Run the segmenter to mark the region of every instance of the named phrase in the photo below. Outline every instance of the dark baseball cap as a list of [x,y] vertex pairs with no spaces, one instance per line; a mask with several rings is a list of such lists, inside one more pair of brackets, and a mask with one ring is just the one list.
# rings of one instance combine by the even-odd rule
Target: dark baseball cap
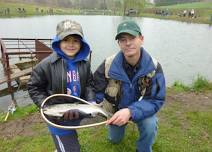
[[65,21],[61,21],[60,24],[59,22],[56,29],[57,35],[60,40],[63,40],[66,36],[71,35],[79,35],[82,39],[84,35],[83,36],[83,31],[81,25],[78,23],[74,21],[70,20],[63,20]]
[[117,34],[115,38],[117,40],[119,38],[120,34],[125,33],[127,33],[131,35],[136,36],[141,35],[141,32],[140,28],[136,22],[129,20],[127,21],[125,21],[119,24],[117,30]]

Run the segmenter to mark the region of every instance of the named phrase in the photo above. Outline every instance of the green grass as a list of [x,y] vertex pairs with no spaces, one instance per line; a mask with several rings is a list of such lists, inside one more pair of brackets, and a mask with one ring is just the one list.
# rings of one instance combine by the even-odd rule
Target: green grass
[[209,82],[207,79],[199,75],[198,75],[197,79],[194,81],[191,88],[196,91],[197,91],[212,90],[212,84],[210,83]]
[[[158,134],[156,142],[153,147],[153,150],[157,152],[180,152],[178,151],[187,152],[209,152],[212,145],[212,111],[192,111],[192,109],[187,109],[183,108],[183,103],[176,102],[162,109],[159,115],[159,123]],[[98,127],[79,130],[79,138],[81,146],[81,151],[84,152],[131,152],[135,151],[135,142],[138,136],[136,127],[130,123],[127,128],[125,137],[121,143],[115,145],[110,143],[107,139],[107,126],[100,126]],[[15,149],[18,152],[37,152],[54,151],[54,146],[52,140],[47,130],[45,125],[34,126],[34,130],[37,130],[38,133],[31,137],[23,136],[18,136],[12,139],[2,139],[0,136],[0,151],[9,152],[13,152]],[[39,130],[44,130],[39,132]]]
[[[211,152],[212,142],[212,108],[192,108],[192,104],[186,106],[184,102],[175,100],[171,102],[167,101],[168,102],[161,110],[158,115],[159,119],[158,135],[155,143],[152,149],[156,152]],[[128,124],[126,131],[126,134],[123,140],[120,144],[112,144],[108,141],[107,136],[107,126],[101,126],[90,128],[78,130],[80,143],[82,152],[131,152],[135,151],[136,140],[138,137],[138,132],[136,126],[132,124]],[[18,152],[26,152],[24,151],[33,152],[40,152],[53,151],[55,148],[52,139],[48,132],[45,123],[40,123],[42,124],[32,125],[33,135],[28,136],[26,135],[20,136],[16,136],[11,139],[4,139],[0,136],[0,151],[9,152],[17,151]],[[193,91],[195,87],[197,91],[198,90],[202,90],[211,91],[209,86],[212,86],[204,77],[198,76],[194,81],[191,86],[186,86],[177,81],[173,87],[186,94],[187,91]],[[23,108],[19,108],[13,115],[9,117],[8,122],[25,117],[38,110],[35,106],[31,105]],[[173,96],[173,91],[172,93],[168,91],[168,96]],[[4,122],[0,122],[0,124]]]
[[[23,107],[25,108],[21,107],[17,107],[15,112],[12,114],[10,112],[8,119],[6,120],[15,120],[21,118],[23,118],[31,114],[32,113],[37,112],[38,110],[37,106],[33,105],[29,105],[27,106]],[[2,121],[3,123],[6,116],[6,113],[4,112],[5,113],[0,113],[0,124]]]
[[182,82],[178,81],[174,82],[174,83],[172,87],[174,90],[180,92],[184,91],[188,91],[191,89],[189,87],[184,85]]
[[[48,11],[50,7],[47,6],[41,6],[32,4],[22,3],[10,3],[0,2],[0,17],[19,17],[32,16],[37,15],[35,16],[44,15],[48,15],[47,11]],[[79,10],[75,10],[66,8],[63,8],[51,7],[52,8],[54,13],[53,14],[61,15],[64,14],[78,14],[80,13]],[[20,13],[16,10],[18,10],[18,8],[24,8],[26,11],[26,13]],[[10,9],[10,13],[5,15],[4,11],[7,7],[8,8]],[[38,12],[36,12],[36,8],[39,8],[40,11]],[[41,13],[41,10],[43,10],[43,13]]]
[[[100,152],[98,151],[105,152],[130,152],[135,151],[135,142],[131,142],[134,141],[136,141],[137,135],[137,131],[135,126],[131,124],[127,127],[126,131],[126,135],[120,144],[113,144],[108,141],[107,136],[107,127],[105,126],[98,127],[94,128],[84,129],[79,131],[79,135],[80,139],[81,147],[82,152]],[[84,140],[87,139],[89,140]]]
[[189,3],[179,4],[173,5],[163,6],[157,7],[160,8],[165,8],[180,9],[193,9],[191,8],[196,9],[212,9],[212,2],[192,2],[194,3]]
[[[159,18],[161,19],[176,20],[185,22],[200,23],[208,24],[212,24],[212,2],[197,2],[195,3],[191,3],[174,5],[155,7],[154,5],[150,4],[147,3],[143,11],[142,10],[138,16],[141,17]],[[50,15],[46,12],[48,11],[50,7],[46,6],[41,6],[33,4],[25,3],[12,3],[0,2],[0,18],[17,17],[37,16],[46,15]],[[83,10],[80,13],[80,9],[67,8],[51,7],[54,11],[53,15],[76,15],[85,14],[82,12],[86,10]],[[193,19],[186,17],[187,18],[180,17],[176,14],[183,13],[181,12],[185,9],[191,10],[189,9],[194,8],[197,16],[197,18]],[[165,16],[156,15],[155,12],[156,8],[157,10],[166,9],[164,10],[169,9],[169,10],[172,14],[173,15]],[[123,12],[119,9],[117,9],[115,13],[111,12],[105,13],[108,15],[123,15]],[[19,8],[25,8],[26,12],[27,13],[18,13],[17,9]],[[5,14],[4,11],[6,8],[10,8],[10,14]],[[39,12],[39,13],[36,12],[36,8],[42,9],[44,11],[43,13]],[[94,14],[97,15],[101,15],[103,11],[98,11]]]
[[184,103],[175,101],[177,102],[173,103],[167,107],[167,106],[161,110],[160,114],[160,118],[163,118],[159,125],[159,129],[158,138],[155,145],[156,150],[154,151],[162,151],[160,152],[166,151],[177,152],[181,151],[186,152],[209,152],[212,145],[212,110],[206,111],[196,111],[192,109],[192,106],[184,107]]
[[[158,18],[162,19],[175,20],[186,22],[199,23],[212,24],[212,2],[195,2],[193,3],[189,3],[173,5],[152,7],[146,7],[142,13],[141,15],[147,17]],[[186,10],[189,11],[192,9],[196,10],[195,11],[196,18],[182,17],[179,16],[180,13],[182,15],[184,9],[188,9]],[[156,10],[168,10],[169,14],[170,13],[172,14],[167,16],[157,15],[155,14]]]
[[0,138],[1,144],[0,151],[5,152],[15,152],[13,151],[20,152],[43,152],[52,151],[54,150],[53,145],[53,144],[49,135],[50,134],[42,134],[44,135],[40,135],[32,137],[23,137],[19,136],[14,138],[14,139],[9,140],[5,140]]
[[178,81],[174,82],[174,83],[171,88],[176,91],[178,92],[191,91],[195,91],[197,92],[202,91],[206,91],[210,90],[208,91],[212,90],[212,83],[210,83],[207,79],[200,75],[199,74],[195,80],[194,78],[194,80],[190,86],[187,86],[182,83],[183,82]]

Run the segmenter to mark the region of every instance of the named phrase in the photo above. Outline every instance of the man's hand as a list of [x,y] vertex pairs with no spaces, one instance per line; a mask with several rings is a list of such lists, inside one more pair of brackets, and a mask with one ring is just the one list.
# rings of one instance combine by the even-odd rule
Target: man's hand
[[122,109],[118,111],[108,120],[106,124],[108,125],[111,124],[121,126],[127,123],[129,120],[131,116],[130,110],[127,108],[123,108],[125,109]]
[[64,113],[63,116],[64,119],[67,120],[79,119],[80,115],[79,111],[75,109],[76,110],[69,110]]

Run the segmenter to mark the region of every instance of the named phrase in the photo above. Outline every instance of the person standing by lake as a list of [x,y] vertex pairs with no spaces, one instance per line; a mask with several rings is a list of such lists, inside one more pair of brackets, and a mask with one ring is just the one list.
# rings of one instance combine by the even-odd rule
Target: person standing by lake
[[158,121],[156,115],[164,103],[165,100],[166,88],[164,75],[160,63],[150,56],[147,51],[143,48],[144,38],[138,25],[133,21],[128,20],[123,22],[118,25],[116,39],[121,50],[115,55],[107,58],[97,69],[94,74],[94,84],[96,95],[96,102],[99,103],[103,102],[103,106],[114,112],[114,115],[107,121],[109,132],[109,140],[113,143],[119,143],[124,136],[125,128],[129,120],[137,124],[139,132],[139,137],[136,148],[138,152],[151,152],[153,143],[154,143],[157,132],[157,127]]
[[[89,44],[85,41],[82,28],[80,24],[74,21],[70,20],[65,20],[58,23],[56,30],[57,34],[52,43],[52,47],[54,51],[52,54],[43,60],[34,68],[32,72],[31,77],[28,83],[28,91],[30,96],[35,104],[40,107],[43,100],[47,97],[53,94],[68,94],[82,98],[88,101],[95,101],[95,95],[92,87],[93,80],[93,76],[90,68],[90,64],[87,60],[87,56],[88,56],[90,52],[90,48]],[[80,147],[76,130],[71,130],[59,129],[49,125],[48,128],[53,138],[57,151],[58,152],[80,152]],[[63,117],[66,121],[67,120],[79,119],[79,113],[76,111],[67,111]]]

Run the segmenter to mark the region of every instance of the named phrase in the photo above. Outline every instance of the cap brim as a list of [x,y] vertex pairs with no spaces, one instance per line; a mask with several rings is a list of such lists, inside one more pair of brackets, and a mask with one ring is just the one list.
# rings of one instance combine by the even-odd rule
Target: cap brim
[[62,40],[66,37],[70,35],[79,35],[82,39],[83,37],[83,35],[78,31],[66,31],[68,32],[64,32],[58,35],[59,39]]
[[131,30],[123,30],[118,33],[117,34],[115,38],[115,40],[117,40],[121,34],[126,33],[134,36],[138,36],[139,34],[139,32]]

